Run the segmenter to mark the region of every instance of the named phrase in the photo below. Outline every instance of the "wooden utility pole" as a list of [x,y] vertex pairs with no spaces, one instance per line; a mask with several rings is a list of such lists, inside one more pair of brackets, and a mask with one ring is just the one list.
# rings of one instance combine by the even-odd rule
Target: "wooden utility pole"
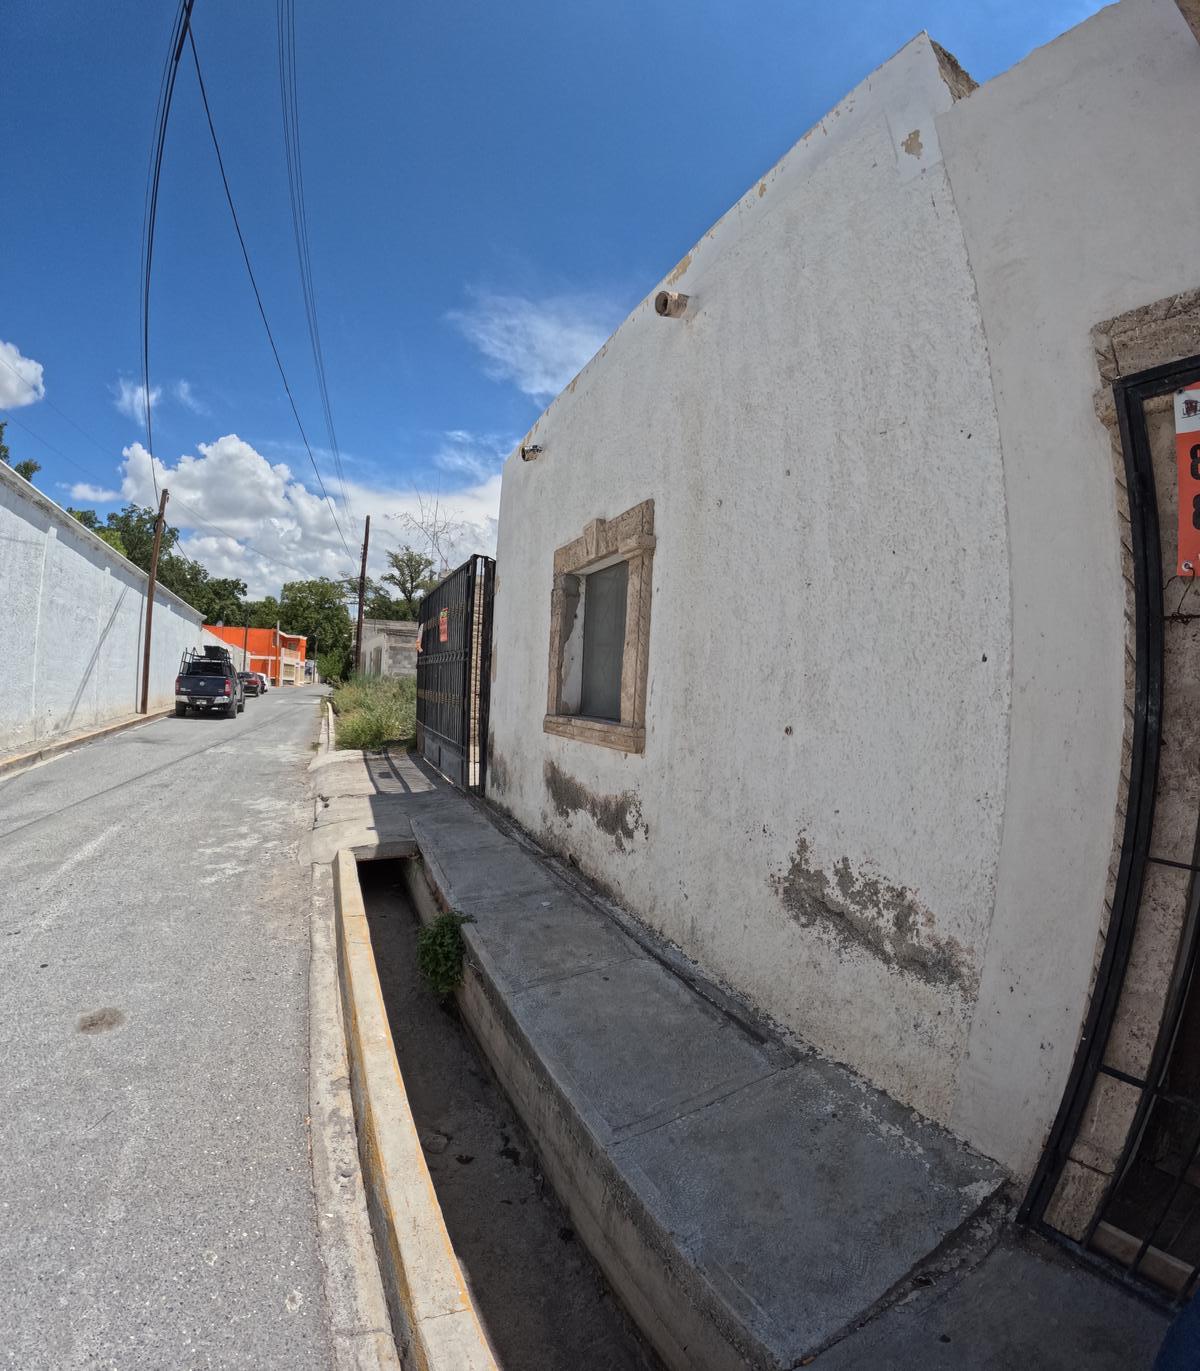
[[162,536],[165,523],[165,510],[168,500],[168,490],[164,487],[161,492],[159,507],[155,523],[148,584],[143,649],[142,683],[139,713],[148,714],[148,707],[153,611]]
[[366,515],[365,521],[364,535],[358,594],[357,626],[354,653],[354,670],[357,675],[361,670],[362,643],[368,548],[369,542],[370,516]]

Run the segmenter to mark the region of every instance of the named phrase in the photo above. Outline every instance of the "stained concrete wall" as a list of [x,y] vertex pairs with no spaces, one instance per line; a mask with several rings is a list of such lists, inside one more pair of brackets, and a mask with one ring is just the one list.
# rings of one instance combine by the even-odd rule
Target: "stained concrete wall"
[[[648,297],[525,439],[544,448],[536,462],[511,458],[504,469],[498,557],[490,792],[496,801],[713,971],[814,1044],[938,1120],[951,1115],[984,962],[1000,844],[1009,712],[1009,569],[999,437],[973,280],[939,148],[936,120],[963,84],[922,35],[854,91],[736,205],[677,266],[664,283],[692,297],[684,319],[659,319]],[[612,517],[649,497],[656,505],[645,755],[631,755],[543,733],[553,553],[597,517]]]
[[[1194,285],[1200,244],[1189,135],[1200,123],[1200,57],[1172,0],[1123,0],[978,90],[922,35],[853,92],[707,234],[662,283],[692,297],[682,320],[657,318],[649,296],[532,429],[538,460],[505,464],[499,534],[490,788],[494,800],[705,965],[811,1042],[1026,1176],[1059,1102],[1085,1011],[1118,812],[1125,676],[1120,540],[1107,438],[1091,407],[1098,382],[1088,331],[1101,319]],[[543,732],[553,552],[597,517],[611,517],[650,497],[656,502],[646,753],[630,755]]]
[[988,342],[1003,445],[1012,577],[1013,675],[1010,759],[996,906],[978,1007],[951,1121],[965,1136],[984,1140],[1019,1172],[1032,1167],[1065,1084],[1086,1004],[1101,925],[1119,789],[1125,694],[1124,592],[1109,440],[1092,403],[1099,381],[1089,330],[1099,321],[1200,284],[1200,210],[1194,132],[1200,125],[1200,48],[1173,0],[1122,0],[1041,50],[938,118],[938,132],[969,252]]
[[[139,700],[147,576],[8,467],[0,463],[0,641],[3,645],[4,669],[0,673],[0,750],[14,749],[71,730],[97,725],[136,711]],[[150,708],[158,708],[172,703],[174,679],[183,649],[200,645],[202,616],[176,596],[160,588],[156,592],[152,644]]]

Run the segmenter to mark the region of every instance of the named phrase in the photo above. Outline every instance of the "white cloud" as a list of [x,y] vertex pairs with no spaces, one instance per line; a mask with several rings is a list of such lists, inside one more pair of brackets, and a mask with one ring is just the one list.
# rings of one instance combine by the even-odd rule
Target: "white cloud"
[[44,397],[43,365],[22,355],[15,344],[0,340],[0,409],[13,409],[35,403]]
[[476,291],[471,307],[450,312],[447,317],[485,357],[484,369],[491,378],[513,381],[523,392],[542,402],[554,397],[598,350],[619,320],[619,310],[610,303],[593,297],[560,295],[536,301],[520,296]]
[[73,499],[83,500],[94,503],[112,503],[121,498],[121,492],[85,483],[77,483],[70,486],[70,494]]
[[[184,455],[170,466],[155,458],[158,484],[169,488],[168,521],[181,530],[180,551],[204,564],[214,575],[244,578],[252,595],[277,594],[284,581],[323,575],[335,578],[356,574],[363,514],[373,516],[369,574],[379,576],[386,568],[386,552],[410,540],[403,515],[419,516],[434,498],[457,527],[448,545],[447,558],[462,560],[472,552],[494,552],[500,481],[498,471],[448,495],[426,490],[378,487],[347,481],[347,491],[355,518],[350,527],[339,504],[336,511],[350,551],[344,546],[327,503],[300,481],[286,463],[273,463],[233,433],[198,447],[198,456]],[[140,442],[124,449],[120,497],[148,507],[156,502],[148,455]]]
[[477,435],[464,430],[451,430],[444,433],[442,444],[431,460],[439,469],[458,477],[477,482],[485,481],[500,470],[506,457],[512,450],[517,440],[512,437],[503,437],[493,434]]
[[207,408],[195,395],[190,382],[185,379],[179,379],[172,388],[174,396],[181,404],[194,413],[202,415],[209,413]]
[[[145,388],[140,384],[121,377],[112,388],[115,407],[123,414],[135,421],[142,422],[145,417]],[[161,387],[152,386],[149,393],[151,409],[161,400]]]

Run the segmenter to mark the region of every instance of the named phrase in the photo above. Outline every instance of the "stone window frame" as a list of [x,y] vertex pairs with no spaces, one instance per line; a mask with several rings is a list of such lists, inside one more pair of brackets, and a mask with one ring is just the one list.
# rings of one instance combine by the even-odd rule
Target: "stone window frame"
[[[644,753],[653,556],[655,547],[653,499],[648,499],[611,519],[591,519],[579,537],[556,549],[553,562],[547,710],[543,726],[546,733],[638,754]],[[567,712],[563,706],[564,652],[578,600],[578,578],[622,560],[628,564],[625,629],[621,674],[620,721],[598,720]]]

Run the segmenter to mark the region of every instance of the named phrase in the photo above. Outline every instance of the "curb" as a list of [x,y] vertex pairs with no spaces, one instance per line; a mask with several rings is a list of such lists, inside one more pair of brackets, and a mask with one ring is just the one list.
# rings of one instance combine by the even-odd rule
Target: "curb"
[[0,776],[29,768],[39,762],[61,753],[103,738],[173,714],[173,706],[111,724],[92,731],[49,742],[28,752],[0,760]]
[[333,1347],[331,1371],[400,1371],[362,1180],[338,980],[332,870],[328,865],[314,865],[310,933],[309,993],[309,1138],[326,1301]]
[[333,863],[334,898],[337,917],[337,960],[352,1095],[367,1206],[373,1223],[381,1273],[403,1366],[426,1371],[499,1371],[450,1240],[423,1153],[399,1068],[380,986],[353,854],[343,849]]

